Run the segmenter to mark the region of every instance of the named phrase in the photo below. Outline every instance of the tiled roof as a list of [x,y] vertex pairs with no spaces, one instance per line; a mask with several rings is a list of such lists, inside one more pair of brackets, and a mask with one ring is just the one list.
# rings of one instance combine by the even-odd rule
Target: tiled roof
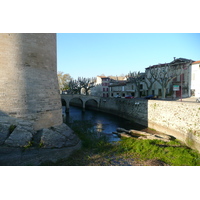
[[200,63],[200,61],[196,61],[191,64],[196,64]]
[[163,67],[168,64],[170,63],[166,63],[164,64],[159,64],[147,67],[146,69],[157,67]]
[[98,76],[97,77],[104,78],[108,78],[110,77],[104,76]]

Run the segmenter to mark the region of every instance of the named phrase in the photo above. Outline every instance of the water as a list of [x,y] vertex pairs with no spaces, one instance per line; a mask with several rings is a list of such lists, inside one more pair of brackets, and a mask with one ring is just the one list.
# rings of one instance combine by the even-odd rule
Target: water
[[[118,127],[123,128],[128,130],[131,129],[141,130],[145,128],[144,126],[137,124],[125,119],[109,114],[101,112],[90,110],[85,110],[85,112],[82,112],[82,109],[77,107],[71,106],[70,107],[69,114],[65,115],[66,124],[71,123],[76,120],[80,120],[85,121],[90,120],[93,124],[94,129],[99,132],[102,133],[106,134],[107,137],[109,141],[119,141],[120,139],[114,134],[111,132],[115,132]],[[63,115],[64,113],[65,108],[63,105]]]

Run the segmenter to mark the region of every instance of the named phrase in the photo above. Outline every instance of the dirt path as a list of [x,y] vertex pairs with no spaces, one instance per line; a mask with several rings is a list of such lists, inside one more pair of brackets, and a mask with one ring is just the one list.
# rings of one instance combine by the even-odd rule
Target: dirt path
[[94,153],[87,149],[83,149],[78,151],[74,154],[68,159],[67,160],[65,159],[59,161],[55,164],[56,163],[45,163],[42,165],[47,165],[66,166],[168,166],[167,164],[161,161],[157,160],[151,160],[143,161],[139,159],[135,158],[134,158],[130,155],[114,155]]

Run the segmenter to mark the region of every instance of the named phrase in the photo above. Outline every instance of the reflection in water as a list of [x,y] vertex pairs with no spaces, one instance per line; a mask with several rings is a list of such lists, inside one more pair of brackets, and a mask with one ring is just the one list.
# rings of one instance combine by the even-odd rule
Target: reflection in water
[[[117,130],[116,129],[119,127],[127,129],[133,129],[140,130],[146,127],[143,126],[138,124],[137,124],[125,119],[109,114],[91,110],[87,110],[84,112],[82,112],[82,109],[77,107],[71,106],[70,107],[69,114],[66,115],[66,123],[73,123],[73,121],[78,120],[87,121],[85,120],[90,120],[93,124],[95,126],[93,126],[96,131],[100,133],[105,133],[109,140],[112,141],[117,141],[120,139],[114,134],[111,133]],[[65,107],[64,109],[63,107],[63,115],[64,113]]]
[[101,121],[97,120],[97,122],[94,127],[96,131],[101,132],[103,132],[103,123],[102,125]]

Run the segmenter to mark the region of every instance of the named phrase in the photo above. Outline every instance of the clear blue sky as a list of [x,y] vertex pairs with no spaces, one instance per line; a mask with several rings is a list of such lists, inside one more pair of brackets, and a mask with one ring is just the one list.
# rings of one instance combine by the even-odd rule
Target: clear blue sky
[[94,77],[98,75],[104,74],[107,76],[111,75],[116,76],[123,74],[127,74],[131,71],[138,71],[143,72],[145,68],[155,64],[169,62],[173,60],[173,57],[179,58],[180,57],[195,60],[200,60],[200,33],[57,33],[57,67],[58,71],[62,71],[69,74],[74,78],[81,77]]

